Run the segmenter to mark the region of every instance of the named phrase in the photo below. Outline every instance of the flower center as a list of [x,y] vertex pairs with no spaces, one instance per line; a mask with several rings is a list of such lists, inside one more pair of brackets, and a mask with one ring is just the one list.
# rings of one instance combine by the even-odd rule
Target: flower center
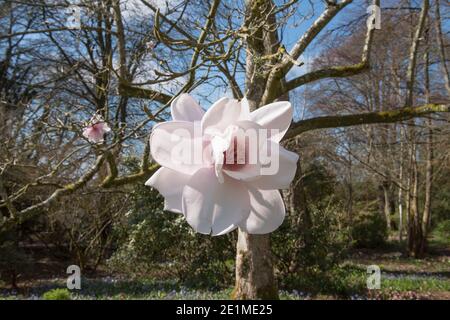
[[220,183],[223,183],[224,179],[223,174],[223,169],[230,170],[236,170],[248,163],[248,150],[247,146],[248,144],[244,137],[239,134],[239,128],[234,125],[227,128],[224,133],[216,133],[213,137],[211,141],[214,163],[215,173]]

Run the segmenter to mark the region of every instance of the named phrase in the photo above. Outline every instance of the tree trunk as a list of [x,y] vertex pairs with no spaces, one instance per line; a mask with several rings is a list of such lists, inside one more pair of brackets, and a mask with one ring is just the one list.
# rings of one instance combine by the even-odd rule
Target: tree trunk
[[400,185],[398,189],[398,199],[399,221],[399,241],[402,242],[403,240],[403,186],[404,186],[403,182],[404,178],[403,177],[404,163],[403,142],[403,129],[401,126],[400,131],[400,156],[401,158],[400,162],[399,175],[399,179]]
[[238,238],[236,264],[236,285],[233,294],[233,298],[238,299],[278,299],[278,290],[276,281],[273,270],[273,264],[270,243],[270,235],[252,235],[239,230]]
[[384,213],[384,217],[386,221],[386,227],[389,235],[391,228],[391,208],[390,187],[390,183],[387,181],[383,181],[382,184],[383,196],[384,204],[383,209]]
[[[410,201],[408,214],[409,218],[408,233],[408,250],[410,255],[414,257],[420,256],[420,245],[422,242],[422,230],[419,216],[418,201],[418,172],[416,154],[416,145],[417,147],[416,135],[414,125],[414,121],[411,121],[410,134],[411,143],[410,166],[411,185],[408,192]],[[416,69],[418,50],[423,33],[425,29],[429,6],[429,0],[423,0],[422,7],[419,18],[414,31],[413,40],[411,44],[409,62],[407,72],[406,81],[407,93],[405,102],[405,106],[412,106],[414,101],[414,88]]]
[[408,244],[408,251],[410,256],[417,258],[419,258],[421,252],[420,250],[422,242],[422,232],[419,214],[418,201],[418,175],[417,160],[415,156],[416,151],[415,144],[412,147],[413,151],[411,171],[412,177],[411,182],[410,194],[411,192],[410,200],[411,200],[409,208]]
[[[276,19],[273,13],[274,5],[272,0],[259,1],[249,0],[246,3],[246,12],[245,27],[252,31],[247,38],[246,79],[246,95],[252,112],[260,106],[267,80],[264,75],[267,70],[275,58],[262,59],[278,51],[279,45],[276,24]],[[236,285],[232,297],[236,299],[278,299],[278,288],[274,274],[273,261],[270,243],[270,234],[262,235],[251,235],[239,229],[237,246],[236,267]],[[267,63],[260,63],[261,59]]]
[[[425,201],[422,219],[421,233],[422,235],[421,239],[420,252],[420,256],[423,256],[426,250],[427,244],[427,240],[428,230],[431,213],[432,180],[433,172],[433,138],[432,119],[430,118],[427,120],[428,132],[426,150],[426,163],[425,186]],[[430,64],[428,52],[429,48],[427,45],[427,50],[424,57],[425,63],[425,88],[426,102],[429,103],[430,99],[430,88],[429,65]],[[426,39],[428,44],[428,32],[426,32]],[[435,4],[439,7],[439,2]]]

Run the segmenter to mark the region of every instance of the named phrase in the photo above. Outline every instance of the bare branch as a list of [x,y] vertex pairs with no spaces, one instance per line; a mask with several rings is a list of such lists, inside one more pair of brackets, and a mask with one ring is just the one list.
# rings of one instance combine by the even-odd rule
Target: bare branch
[[328,24],[342,9],[352,2],[352,0],[344,0],[336,4],[329,4],[326,9],[317,19],[312,25],[309,29],[297,42],[289,53],[290,58],[285,57],[281,63],[281,68],[283,71],[283,75],[286,75],[287,73],[293,65],[292,60],[297,60],[310,44],[317,36]]
[[437,0],[435,2],[436,9],[435,7],[435,25],[437,41],[439,48],[439,53],[441,61],[442,70],[445,77],[445,84],[449,97],[450,95],[450,75],[446,62],[446,56],[444,44],[442,31],[441,24],[440,5],[440,2],[441,1]]
[[424,29],[429,7],[429,0],[423,0],[422,8],[419,19],[419,23],[417,25],[412,43],[410,49],[409,61],[406,79],[407,92],[405,104],[407,106],[413,106],[413,93],[415,78],[415,72],[417,60],[418,48],[420,39]]
[[145,99],[154,100],[159,102],[165,104],[169,103],[173,98],[171,95],[153,90],[152,89],[140,88],[124,82],[121,82],[118,87],[118,91],[119,95],[129,97]]
[[100,168],[104,162],[105,156],[103,155],[98,157],[93,167],[90,169],[81,177],[74,183],[70,183],[61,188],[54,191],[48,198],[43,201],[19,211],[15,217],[12,217],[1,222],[0,223],[0,229],[6,229],[10,227],[21,223],[31,218],[37,214],[41,210],[48,208],[55,202],[63,196],[69,195],[73,193],[77,190],[83,187],[93,178]]
[[[373,28],[368,28],[365,39],[365,42],[360,62],[352,65],[340,66],[334,66],[310,72],[306,74],[293,79],[287,82],[284,88],[283,94],[303,85],[311,82],[326,78],[335,78],[346,77],[356,75],[368,70],[369,70],[370,66],[370,54],[374,36],[375,28],[371,27]],[[379,7],[380,1],[378,0],[374,0],[374,5]]]
[[407,120],[418,117],[422,117],[429,114],[441,112],[450,112],[450,104],[427,104],[419,107],[407,107],[396,110],[347,115],[337,116],[326,116],[313,118],[300,121],[292,124],[290,129],[285,136],[284,139],[290,139],[299,135],[305,132],[318,129],[347,127],[366,124],[391,123]]

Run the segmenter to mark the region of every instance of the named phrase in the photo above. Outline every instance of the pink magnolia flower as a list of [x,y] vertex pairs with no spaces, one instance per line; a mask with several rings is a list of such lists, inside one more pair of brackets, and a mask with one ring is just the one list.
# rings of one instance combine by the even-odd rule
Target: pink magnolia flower
[[107,123],[106,123],[100,115],[94,115],[89,122],[89,126],[84,129],[83,132],[83,136],[93,143],[99,143],[103,142],[105,133],[110,132],[111,130]]
[[[172,102],[171,111],[173,120],[155,125],[150,138],[150,146],[153,159],[162,166],[145,184],[155,188],[165,197],[165,210],[182,213],[194,230],[202,234],[221,235],[227,233],[238,227],[251,234],[265,234],[276,230],[283,222],[285,215],[285,207],[279,189],[288,188],[295,175],[297,165],[298,155],[285,149],[279,145],[292,120],[293,112],[290,102],[277,102],[264,106],[253,112],[249,111],[248,101],[244,98],[241,102],[224,97],[216,102],[205,112],[189,94],[183,94]],[[261,139],[251,145],[252,141],[239,139],[237,132],[241,129],[263,132]],[[267,163],[260,160],[251,161],[251,148],[264,151],[278,155]],[[179,149],[180,145],[190,147],[201,145],[202,155],[199,161],[192,161],[193,155]],[[263,173],[262,167],[277,163],[277,170],[268,174]],[[236,150],[244,150],[241,154]]]

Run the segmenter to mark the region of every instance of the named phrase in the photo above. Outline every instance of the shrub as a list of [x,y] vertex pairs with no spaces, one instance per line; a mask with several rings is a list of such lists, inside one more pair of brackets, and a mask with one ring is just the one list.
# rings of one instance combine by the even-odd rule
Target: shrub
[[58,289],[53,289],[48,291],[43,294],[43,300],[71,300],[71,295],[68,289],[60,288]]
[[436,241],[443,244],[443,245],[447,245],[450,244],[450,220],[446,220],[437,224],[432,233],[432,234]]
[[368,214],[361,214],[356,216],[352,224],[351,235],[355,246],[359,248],[373,248],[378,247],[384,245],[387,238],[387,231],[386,224],[384,218],[380,214],[376,213],[372,213]]
[[163,199],[156,191],[144,186],[138,186],[134,189],[133,200],[133,206],[125,220],[115,226],[115,231],[119,240],[119,246],[107,263],[114,271],[134,277],[177,278],[183,284],[198,287],[222,287],[231,284],[234,270],[235,234],[219,237],[211,237],[195,233],[185,220],[182,215],[163,211]]
[[32,257],[23,248],[19,246],[19,239],[18,235],[21,233],[14,229],[12,231],[0,234],[0,278],[5,280],[6,283],[10,284],[12,288],[17,289],[18,285],[17,281],[20,274],[27,272],[32,267]]
[[[318,285],[316,288],[322,286],[314,280],[329,278],[329,274],[336,266],[344,255],[349,245],[349,237],[347,227],[340,221],[339,208],[335,206],[327,206],[322,208],[318,207],[314,207],[310,208],[311,224],[308,228],[299,229],[298,220],[298,214],[288,215],[281,228],[272,235],[273,250],[277,260],[276,268],[279,274],[279,278],[282,286],[288,288],[305,289],[312,290],[314,283]],[[304,279],[312,280],[305,288]]]

